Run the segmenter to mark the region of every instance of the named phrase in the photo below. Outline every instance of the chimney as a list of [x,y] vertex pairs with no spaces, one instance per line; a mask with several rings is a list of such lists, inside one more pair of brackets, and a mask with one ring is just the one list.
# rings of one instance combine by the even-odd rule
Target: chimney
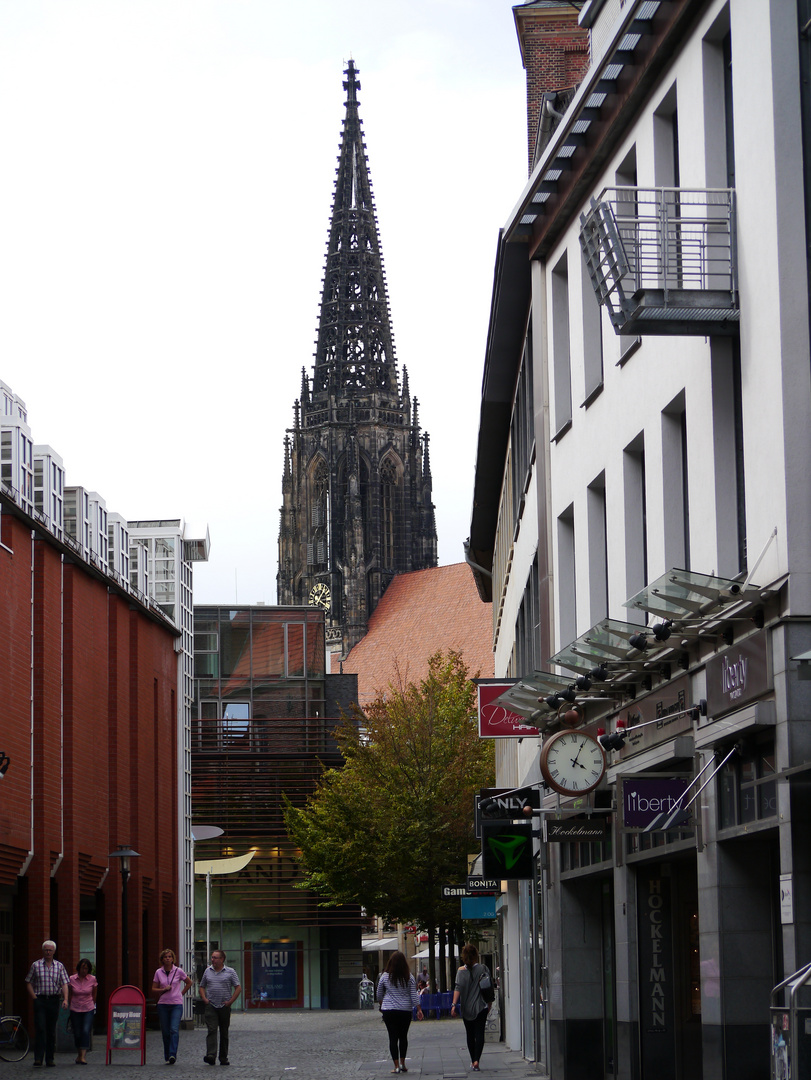
[[539,139],[543,102],[549,95],[558,112],[563,112],[574,91],[586,74],[589,63],[589,32],[578,25],[578,15],[582,4],[566,0],[528,0],[513,8],[523,65],[526,72],[527,100],[528,164],[530,174],[542,145]]

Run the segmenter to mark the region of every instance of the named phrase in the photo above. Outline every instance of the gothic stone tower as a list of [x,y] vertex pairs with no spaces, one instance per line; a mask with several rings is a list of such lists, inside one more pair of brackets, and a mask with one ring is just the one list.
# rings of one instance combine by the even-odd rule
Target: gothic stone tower
[[313,379],[302,372],[301,398],[294,404],[294,424],[286,434],[279,548],[278,597],[279,604],[319,604],[327,608],[327,642],[344,655],[365,635],[368,619],[393,575],[437,565],[437,546],[427,434],[420,434],[417,400],[410,397],[407,371],[398,379],[383,262],[357,96],[360,86],[353,60],[349,61],[343,86],[347,94],[328,244]]

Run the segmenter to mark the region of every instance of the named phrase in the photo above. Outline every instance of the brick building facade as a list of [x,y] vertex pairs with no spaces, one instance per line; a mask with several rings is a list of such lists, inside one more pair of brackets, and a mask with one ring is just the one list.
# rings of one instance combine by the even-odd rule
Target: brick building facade
[[30,961],[41,954],[41,942],[51,936],[58,944],[57,956],[72,971],[81,955],[94,960],[100,985],[99,1012],[103,1018],[108,994],[122,982],[122,878],[113,852],[121,845],[136,849],[128,885],[129,981],[142,987],[150,985],[160,948],[178,944],[177,757],[177,629],[153,605],[140,600],[101,566],[85,560],[4,485],[0,490],[0,698],[3,708],[1,751],[11,760],[0,790],[0,994],[5,1012],[29,1013],[30,1003],[23,983]]

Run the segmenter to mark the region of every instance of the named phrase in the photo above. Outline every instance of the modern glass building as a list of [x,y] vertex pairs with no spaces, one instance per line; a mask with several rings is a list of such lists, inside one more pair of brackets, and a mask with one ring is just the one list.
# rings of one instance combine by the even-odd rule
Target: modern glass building
[[[356,1006],[361,969],[361,913],[359,908],[321,908],[315,896],[294,886],[301,880],[297,851],[287,837],[283,816],[283,796],[302,806],[324,768],[341,764],[333,734],[338,717],[357,697],[356,675],[326,675],[324,611],[313,607],[194,607],[194,698],[192,728],[192,801],[195,827],[206,825],[222,828],[223,836],[196,844],[197,864],[253,853],[249,864],[235,873],[196,878],[196,961],[200,969],[211,947],[224,947],[243,984],[242,1008],[300,1007],[337,1008]],[[208,922],[211,942],[206,944]]]

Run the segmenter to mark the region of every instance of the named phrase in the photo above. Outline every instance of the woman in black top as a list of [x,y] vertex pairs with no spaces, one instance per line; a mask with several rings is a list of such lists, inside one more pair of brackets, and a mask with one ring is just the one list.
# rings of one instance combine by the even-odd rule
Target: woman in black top
[[467,1045],[471,1059],[471,1069],[479,1072],[479,1063],[484,1044],[486,1020],[490,1007],[481,994],[480,982],[483,977],[490,977],[489,969],[479,962],[479,952],[473,944],[465,944],[460,955],[464,965],[458,969],[455,985],[452,1006],[452,1013],[461,1014],[466,1029]]

